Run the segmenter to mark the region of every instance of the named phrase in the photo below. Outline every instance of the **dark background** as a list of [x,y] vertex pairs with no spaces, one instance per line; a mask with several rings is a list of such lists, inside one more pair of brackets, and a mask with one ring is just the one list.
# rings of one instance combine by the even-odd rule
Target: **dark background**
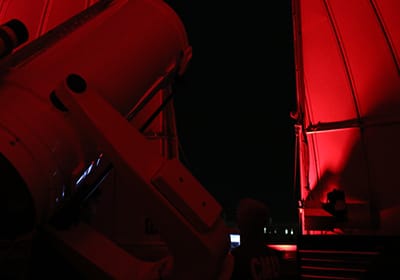
[[246,196],[257,198],[266,202],[271,209],[273,221],[277,223],[297,222],[297,188],[295,183],[294,160],[294,122],[289,115],[296,107],[295,94],[294,59],[291,0],[283,0],[267,2],[249,1],[245,3],[230,1],[220,1],[216,4],[199,3],[193,0],[166,1],[180,16],[186,28],[190,43],[193,48],[193,58],[186,73],[175,85],[175,106],[182,161],[202,184],[221,204],[225,211],[228,221],[234,219],[234,212],[239,199]]

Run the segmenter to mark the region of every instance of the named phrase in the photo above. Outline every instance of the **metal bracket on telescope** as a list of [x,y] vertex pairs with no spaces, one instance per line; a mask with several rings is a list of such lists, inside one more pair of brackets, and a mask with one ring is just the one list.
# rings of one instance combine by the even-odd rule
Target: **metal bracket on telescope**
[[136,258],[112,242],[99,232],[83,222],[75,225],[67,230],[57,230],[50,226],[44,226],[44,232],[54,247],[64,254],[65,258],[73,262],[84,275],[89,279],[149,279],[158,279],[159,276],[167,259],[163,259],[157,262],[144,261]]
[[78,129],[90,135],[91,139],[96,142],[112,163],[118,174],[123,176],[128,182],[132,182],[133,201],[143,202],[143,211],[147,213],[160,230],[160,234],[167,244],[174,258],[174,279],[215,279],[220,272],[221,266],[228,256],[230,245],[228,230],[221,217],[222,209],[218,203],[199,183],[178,160],[165,160],[144,136],[108,103],[77,74],[71,74],[59,85],[55,91],[56,96],[67,110]]

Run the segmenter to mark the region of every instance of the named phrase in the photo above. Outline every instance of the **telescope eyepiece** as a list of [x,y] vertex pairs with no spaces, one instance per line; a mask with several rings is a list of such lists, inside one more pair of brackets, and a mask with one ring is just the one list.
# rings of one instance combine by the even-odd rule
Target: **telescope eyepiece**
[[29,33],[26,27],[23,22],[17,19],[12,19],[0,26],[0,58],[1,58],[9,54],[16,48],[27,41],[29,37]]

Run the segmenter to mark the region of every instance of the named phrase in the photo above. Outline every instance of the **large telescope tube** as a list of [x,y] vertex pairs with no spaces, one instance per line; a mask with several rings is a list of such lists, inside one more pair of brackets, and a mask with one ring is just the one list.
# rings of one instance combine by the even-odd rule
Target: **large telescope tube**
[[11,238],[31,230],[38,224],[48,220],[57,208],[77,191],[82,173],[101,152],[95,143],[84,142],[66,113],[55,97],[53,92],[58,83],[71,73],[77,73],[85,78],[87,82],[96,87],[99,94],[113,106],[117,111],[126,116],[149,89],[168,71],[175,65],[178,73],[182,73],[191,55],[191,51],[182,22],[171,8],[162,1],[111,1],[109,7],[92,19],[68,34],[54,34],[61,39],[48,45],[49,39],[44,40],[40,49],[37,41],[34,51],[27,44],[26,51],[34,52],[27,55],[2,76],[0,87],[0,103],[2,107],[0,111],[0,219],[2,223],[0,229],[0,238],[5,237]]

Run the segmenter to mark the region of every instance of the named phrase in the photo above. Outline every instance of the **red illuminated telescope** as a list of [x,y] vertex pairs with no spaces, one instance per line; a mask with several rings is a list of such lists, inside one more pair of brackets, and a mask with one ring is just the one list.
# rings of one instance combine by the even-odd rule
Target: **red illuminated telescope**
[[[1,238],[14,238],[33,231],[39,227],[46,227],[51,237],[83,259],[82,263],[96,267],[97,273],[116,279],[143,279],[148,262],[120,250],[120,246],[112,246],[112,241],[124,242],[123,229],[109,226],[134,223],[126,227],[142,231],[141,216],[154,223],[161,237],[154,242],[164,242],[168,247],[168,254],[173,257],[172,279],[221,279],[228,257],[229,235],[221,217],[221,207],[181,163],[176,155],[160,153],[159,142],[153,142],[145,132],[161,118],[159,114],[171,98],[171,86],[177,76],[182,75],[191,57],[191,49],[183,25],[173,10],[162,1],[100,1],[39,35],[31,34],[32,24],[27,24],[27,32],[34,37],[12,53],[6,47],[5,56],[0,62],[1,77],[0,92],[0,159],[1,177],[0,200]],[[90,224],[73,223],[75,215],[94,194],[100,192],[101,205],[112,205],[111,209],[103,211],[103,230],[93,229]],[[128,194],[119,201],[114,200],[120,193]],[[173,122],[162,123],[172,129]],[[125,213],[115,218],[111,213]],[[97,253],[92,252],[91,247],[96,247]],[[111,219],[113,223],[104,222]]]

